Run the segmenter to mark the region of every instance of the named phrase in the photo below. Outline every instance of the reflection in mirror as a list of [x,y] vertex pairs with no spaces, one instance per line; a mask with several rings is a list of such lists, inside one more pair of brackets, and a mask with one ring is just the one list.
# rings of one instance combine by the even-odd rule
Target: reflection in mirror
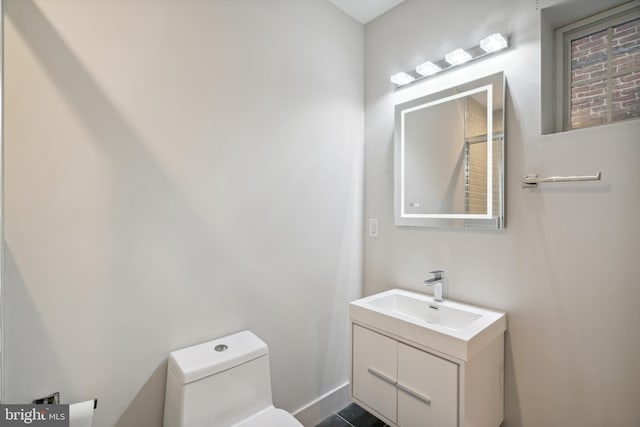
[[494,75],[416,99],[396,106],[396,186],[396,225],[483,228],[504,228],[503,176],[504,128],[504,77],[502,72]]

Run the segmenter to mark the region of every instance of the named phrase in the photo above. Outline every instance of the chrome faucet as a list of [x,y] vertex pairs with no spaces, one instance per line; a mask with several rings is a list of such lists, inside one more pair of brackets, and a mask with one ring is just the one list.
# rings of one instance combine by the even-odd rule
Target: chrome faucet
[[435,276],[430,279],[425,280],[423,283],[430,287],[433,286],[433,294],[435,302],[443,302],[444,300],[443,294],[444,288],[444,271],[439,270],[429,272]]

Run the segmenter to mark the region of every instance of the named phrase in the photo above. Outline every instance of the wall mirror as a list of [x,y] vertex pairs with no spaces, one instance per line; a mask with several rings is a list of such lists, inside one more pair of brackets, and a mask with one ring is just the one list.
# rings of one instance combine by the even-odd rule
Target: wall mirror
[[430,94],[396,105],[395,110],[395,224],[403,226],[418,226],[499,229],[504,228],[504,109],[506,92],[504,74],[500,72],[489,76]]

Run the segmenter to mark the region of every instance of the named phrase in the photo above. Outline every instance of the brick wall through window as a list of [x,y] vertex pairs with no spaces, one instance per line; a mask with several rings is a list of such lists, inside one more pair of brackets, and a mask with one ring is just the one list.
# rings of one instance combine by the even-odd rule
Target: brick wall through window
[[640,117],[640,17],[628,22],[610,27],[570,41],[570,128],[575,129],[631,119]]

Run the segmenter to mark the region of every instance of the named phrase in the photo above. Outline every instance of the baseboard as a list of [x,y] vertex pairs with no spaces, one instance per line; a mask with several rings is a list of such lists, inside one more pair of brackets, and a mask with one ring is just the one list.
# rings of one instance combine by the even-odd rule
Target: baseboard
[[331,415],[339,411],[345,407],[350,403],[349,394],[349,384],[348,382],[323,395],[294,412],[293,413],[296,419],[306,427],[312,427]]

